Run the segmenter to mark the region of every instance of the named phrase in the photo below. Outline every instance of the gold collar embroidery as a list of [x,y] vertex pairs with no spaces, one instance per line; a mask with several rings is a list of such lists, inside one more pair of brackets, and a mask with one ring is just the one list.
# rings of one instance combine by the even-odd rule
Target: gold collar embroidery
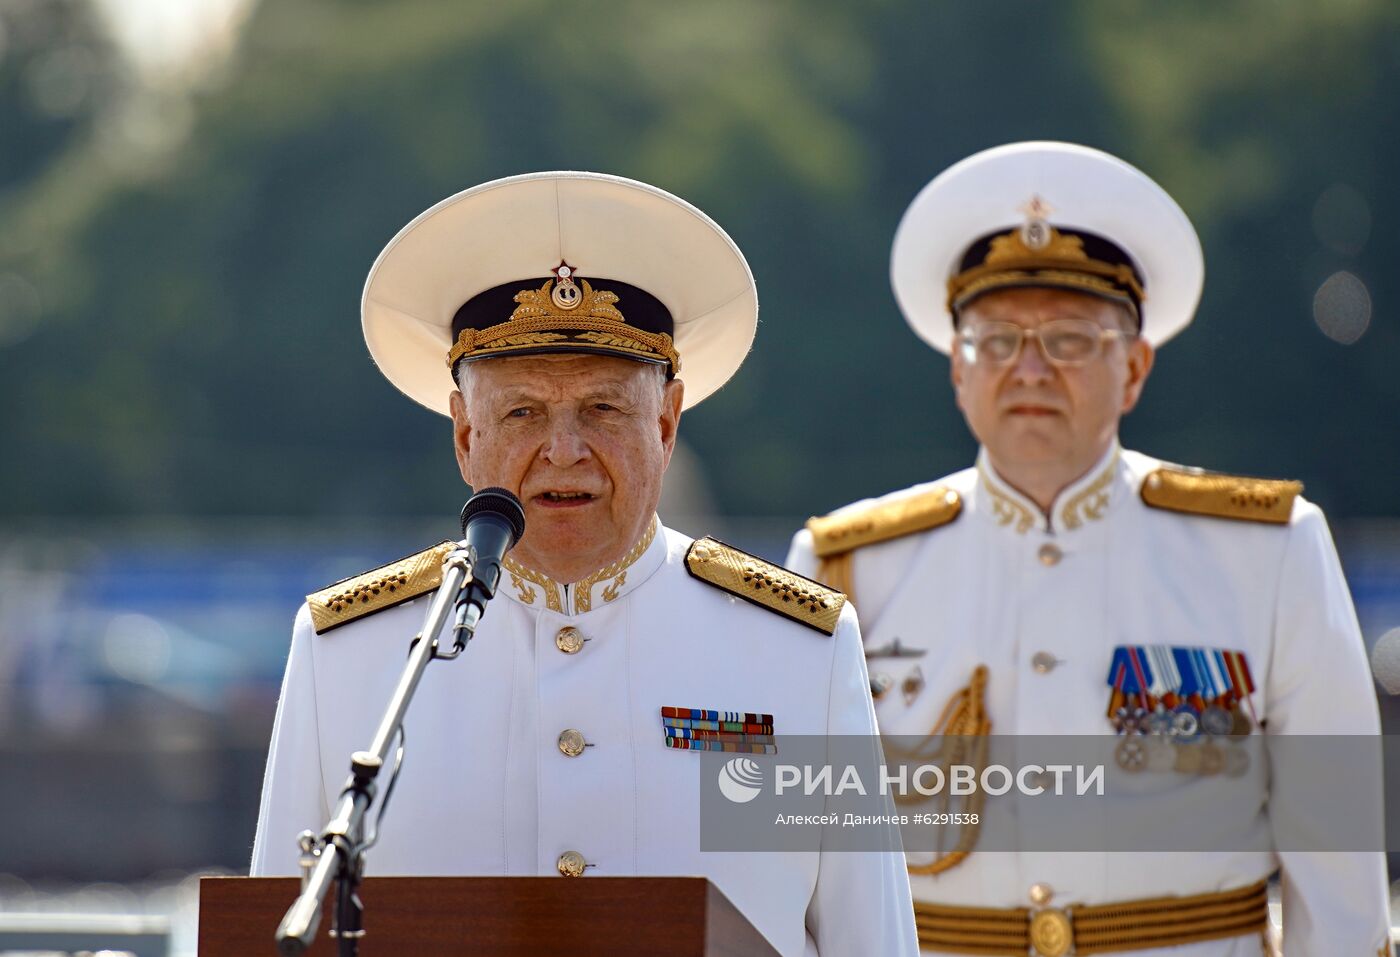
[[[1121,457],[1121,447],[1115,442],[1101,469],[1069,486],[1061,496],[1068,494],[1063,506],[1058,508],[1059,529],[1076,531],[1086,523],[1101,520],[1106,514],[1111,498],[1112,483]],[[1034,504],[999,479],[983,450],[976,463],[981,486],[988,493],[991,504],[991,516],[1001,527],[1010,527],[1018,534],[1025,535],[1044,516]]]
[[[508,556],[503,559],[502,566],[509,573],[518,598],[524,604],[533,606],[538,594],[532,585],[537,586],[544,592],[546,609],[559,613],[581,614],[593,610],[593,586],[612,579],[602,590],[604,603],[615,601],[626,582],[626,572],[652,545],[659,527],[659,520],[655,517],[642,537],[623,557],[572,585],[564,585],[520,564]],[[571,587],[573,591],[572,612],[565,611],[564,599]]]
[[982,485],[990,494],[992,505],[992,515],[999,525],[1003,527],[1013,525],[1015,533],[1023,535],[1028,532],[1035,523],[1035,514],[1031,509],[1002,490],[993,476],[991,468],[984,462],[984,455],[978,457],[977,468]]
[[1085,520],[1094,521],[1101,520],[1109,504],[1111,484],[1115,474],[1120,457],[1120,450],[1115,442],[1112,453],[1104,469],[1089,483],[1071,497],[1060,511],[1060,519],[1062,527],[1068,530],[1078,529]]

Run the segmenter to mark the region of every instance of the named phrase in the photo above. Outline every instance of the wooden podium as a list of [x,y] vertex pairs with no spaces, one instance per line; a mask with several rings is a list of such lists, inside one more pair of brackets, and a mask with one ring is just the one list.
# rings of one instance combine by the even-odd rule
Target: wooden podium
[[[593,878],[567,879],[552,877],[367,877],[361,887],[366,935],[360,944],[360,957],[394,957],[423,954],[438,957],[526,957],[602,955],[609,957],[778,957],[777,952],[715,886],[702,877]],[[201,879],[198,943],[200,957],[252,957],[277,954],[273,935],[285,912],[298,895],[300,883],[296,878],[234,878]],[[335,957],[335,942],[325,935],[332,919],[333,903],[328,901],[310,956]]]

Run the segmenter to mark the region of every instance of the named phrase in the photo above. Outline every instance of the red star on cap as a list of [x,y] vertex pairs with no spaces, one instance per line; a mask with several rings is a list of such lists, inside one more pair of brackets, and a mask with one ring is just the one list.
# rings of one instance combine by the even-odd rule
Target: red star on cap
[[1033,195],[1027,203],[1020,207],[1018,211],[1024,213],[1029,220],[1047,220],[1054,209],[1038,195]]

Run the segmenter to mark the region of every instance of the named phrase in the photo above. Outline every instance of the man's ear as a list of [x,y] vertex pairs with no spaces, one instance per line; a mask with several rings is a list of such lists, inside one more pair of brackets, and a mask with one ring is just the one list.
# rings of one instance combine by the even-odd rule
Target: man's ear
[[472,431],[463,394],[458,390],[453,390],[449,398],[451,416],[453,424],[453,437],[455,454],[463,480],[471,486],[470,469],[470,443]]
[[1136,405],[1155,362],[1155,351],[1151,344],[1139,337],[1131,340],[1128,344],[1128,374],[1125,382],[1122,409],[1122,414],[1129,413]]
[[676,442],[679,422],[682,414],[684,383],[678,379],[672,379],[664,385],[658,422],[663,450],[663,470],[668,467]]
[[950,382],[954,391],[956,404],[959,409],[965,411],[962,395],[962,385],[965,371],[961,354],[956,342],[950,354]]

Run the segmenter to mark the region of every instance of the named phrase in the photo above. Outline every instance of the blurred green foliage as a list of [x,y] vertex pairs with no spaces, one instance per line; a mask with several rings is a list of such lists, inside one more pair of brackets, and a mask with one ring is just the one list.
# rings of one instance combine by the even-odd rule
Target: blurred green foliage
[[[1380,0],[1202,2],[809,2],[599,3],[281,0],[258,7],[220,84],[189,91],[133,89],[77,0],[22,4],[0,4],[0,288],[0,375],[7,414],[0,418],[0,513],[17,515],[322,515],[341,524],[452,510],[462,499],[446,422],[401,398],[370,364],[357,327],[360,284],[375,254],[404,222],[445,195],[489,178],[543,168],[588,168],[637,177],[681,194],[717,218],[751,258],[763,306],[757,347],[734,382],[687,417],[683,430],[726,513],[800,516],[961,468],[975,451],[946,385],[947,365],[908,332],[887,289],[888,244],[903,207],[932,175],[971,151],[1020,138],[1070,139],[1110,149],[1151,173],[1181,200],[1203,235],[1209,279],[1197,323],[1164,350],[1142,406],[1124,425],[1127,445],[1208,468],[1298,476],[1334,515],[1400,514],[1400,391],[1395,163],[1400,137],[1400,7]],[[1351,346],[1326,338],[1312,319],[1314,291],[1339,269],[1361,276],[1374,303],[1369,329]],[[78,45],[89,95],[63,118],[35,119],[32,60]],[[26,48],[14,38],[59,7],[58,33]]]

